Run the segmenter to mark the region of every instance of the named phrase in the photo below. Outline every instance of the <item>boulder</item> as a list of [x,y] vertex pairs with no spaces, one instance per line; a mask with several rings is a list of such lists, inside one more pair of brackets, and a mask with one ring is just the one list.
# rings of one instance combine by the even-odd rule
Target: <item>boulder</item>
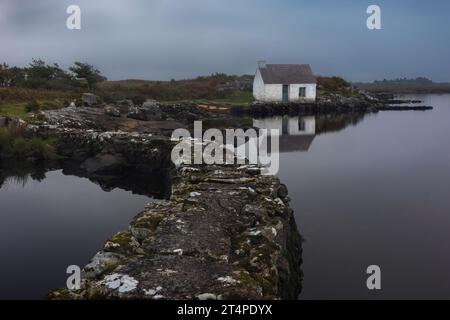
[[122,114],[125,114],[129,112],[130,108],[133,108],[134,106],[132,100],[126,99],[118,101],[117,100],[116,104]]
[[117,101],[117,105],[121,106],[132,107],[135,105],[133,104],[132,100],[128,99],[123,99],[125,100],[121,100]]
[[147,121],[152,121],[162,120],[163,118],[163,114],[160,108],[157,104],[150,104],[144,103],[144,105],[140,107],[134,107],[130,108],[127,117],[133,119]]
[[122,259],[121,255],[116,253],[100,251],[98,252],[84,268],[83,273],[86,278],[93,278],[99,276],[110,268],[116,266],[118,262]]
[[96,104],[97,102],[97,96],[91,93],[83,93],[82,96],[81,101],[82,99],[82,104],[86,106],[92,106]]
[[106,115],[113,117],[120,117],[121,113],[119,109],[115,107],[111,106],[106,106],[104,109]]
[[148,107],[157,106],[158,104],[159,103],[155,100],[151,99],[147,99],[143,104],[142,107],[146,108]]
[[145,121],[146,120],[147,120],[144,110],[142,108],[134,107],[130,107],[129,110],[127,117],[132,119]]

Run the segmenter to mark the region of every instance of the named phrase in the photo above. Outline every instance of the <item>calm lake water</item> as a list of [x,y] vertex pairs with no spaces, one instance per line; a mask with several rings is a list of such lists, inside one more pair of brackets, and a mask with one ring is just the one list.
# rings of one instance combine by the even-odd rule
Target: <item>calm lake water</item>
[[[280,168],[279,177],[288,187],[300,232],[305,239],[303,257],[304,278],[301,299],[337,299],[354,298],[358,299],[395,298],[450,298],[450,95],[407,96],[424,100],[424,105],[431,105],[436,108],[431,111],[382,112],[349,119],[318,119],[292,120],[296,126],[285,121],[284,129],[287,135],[292,131],[291,141],[281,145]],[[381,266],[381,291],[369,291],[366,286],[366,268],[370,265]],[[307,132],[314,124],[316,132]]]
[[0,299],[41,299],[51,289],[65,286],[67,266],[72,265],[84,266],[102,246],[107,238],[117,232],[126,229],[132,217],[141,211],[146,203],[150,202],[151,198],[119,189],[106,192],[88,179],[64,175],[61,170],[46,172],[46,178],[39,182],[30,178],[26,181],[10,179],[0,187],[0,256]]
[[[278,127],[282,130],[279,178],[288,186],[300,232],[305,239],[303,257],[304,278],[301,299],[390,298],[450,298],[450,142],[450,95],[407,96],[407,98],[424,100],[424,104],[435,106],[433,111],[381,112],[377,114],[294,118],[273,118],[255,121],[259,126]],[[50,171],[41,182],[30,179],[24,181],[9,179],[0,189],[0,299],[28,298],[41,299],[49,289],[64,286],[67,266],[72,264],[84,266],[109,236],[128,227],[129,222],[152,198],[117,189],[107,193],[88,179],[65,175],[60,171]],[[366,287],[366,268],[373,264],[381,266],[382,291],[369,291]]]

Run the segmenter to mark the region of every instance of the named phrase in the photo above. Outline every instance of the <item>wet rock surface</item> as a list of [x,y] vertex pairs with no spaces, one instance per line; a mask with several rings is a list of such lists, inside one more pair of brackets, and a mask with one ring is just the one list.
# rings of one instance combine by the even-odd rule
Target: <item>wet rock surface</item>
[[289,203],[286,187],[275,177],[260,174],[258,167],[244,166],[216,166],[181,167],[177,170],[170,199],[149,204],[130,224],[129,229],[118,233],[106,241],[104,247],[84,269],[81,289],[74,291],[64,289],[53,291],[48,297],[52,299],[88,299],[107,298],[142,299],[295,299],[301,290],[301,241]]

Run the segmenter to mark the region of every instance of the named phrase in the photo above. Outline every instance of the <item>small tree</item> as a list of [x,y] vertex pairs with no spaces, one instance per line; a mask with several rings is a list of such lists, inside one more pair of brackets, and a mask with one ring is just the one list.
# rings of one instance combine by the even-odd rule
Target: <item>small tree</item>
[[49,65],[44,61],[40,59],[33,59],[32,63],[30,63],[27,69],[28,76],[32,79],[46,80],[59,79],[66,79],[71,77],[56,63],[52,65]]
[[25,79],[25,73],[26,75],[25,69],[16,67],[11,67],[5,63],[1,64],[0,65],[0,87],[8,87],[17,85],[19,83],[23,82]]
[[77,78],[81,79],[85,79],[88,83],[90,88],[93,88],[97,82],[103,81],[107,78],[103,76],[100,71],[93,66],[87,63],[75,62],[73,66],[69,68],[70,71],[74,73]]
[[7,87],[9,84],[9,76],[10,72],[9,71],[9,67],[6,63],[2,63],[1,65],[0,63],[0,87]]

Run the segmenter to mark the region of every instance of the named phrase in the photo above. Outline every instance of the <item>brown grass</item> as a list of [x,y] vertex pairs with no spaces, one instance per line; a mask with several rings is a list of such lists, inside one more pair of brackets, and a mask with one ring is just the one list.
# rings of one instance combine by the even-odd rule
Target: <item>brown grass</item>
[[48,90],[41,90],[13,87],[9,88],[0,88],[0,104],[8,103],[13,102],[20,102],[36,100],[43,100],[66,99],[71,99],[79,96],[79,92],[72,92]]

